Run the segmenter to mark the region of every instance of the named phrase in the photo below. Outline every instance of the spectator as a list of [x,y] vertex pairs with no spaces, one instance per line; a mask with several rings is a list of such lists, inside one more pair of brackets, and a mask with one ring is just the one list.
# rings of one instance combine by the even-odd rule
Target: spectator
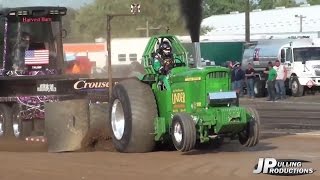
[[235,86],[235,80],[234,69],[232,61],[228,61],[230,62],[227,62],[227,67],[230,69],[231,73],[231,80],[232,90],[236,91],[234,90],[236,89]]
[[286,99],[286,92],[285,85],[285,81],[287,77],[287,72],[286,68],[282,65],[281,64],[279,60],[276,60],[275,62],[275,66],[273,68],[276,70],[277,74],[276,80],[275,83],[276,93],[277,99],[282,99],[280,100]]
[[231,69],[233,68],[233,61],[231,61],[233,60],[229,61],[227,66]]
[[252,64],[250,63],[249,62],[248,67],[245,74],[246,78],[247,91],[249,98],[252,98],[253,100],[254,96],[254,76],[255,70],[253,68]]
[[232,72],[233,87],[233,91],[234,89],[240,96],[241,98],[243,95],[243,87],[242,85],[244,81],[245,77],[245,73],[241,68],[241,66],[239,62],[236,62],[234,66]]
[[[264,72],[262,76],[264,79],[268,80],[268,78],[269,66],[273,63],[270,61],[269,60],[268,65],[263,72]],[[266,84],[265,87],[267,90],[267,95],[269,98],[269,93],[270,95],[268,88],[268,84],[266,80]]]
[[268,101],[275,101],[276,96],[275,87],[275,81],[277,76],[277,72],[276,71],[273,67],[272,61],[268,63],[269,69],[268,71],[264,71],[264,73],[268,74],[267,84],[267,88],[269,96]]
[[235,70],[231,69],[231,89],[234,90],[235,90],[235,80],[234,71]]
[[223,66],[230,69],[231,71],[232,69],[232,61],[225,61],[227,62],[223,63]]

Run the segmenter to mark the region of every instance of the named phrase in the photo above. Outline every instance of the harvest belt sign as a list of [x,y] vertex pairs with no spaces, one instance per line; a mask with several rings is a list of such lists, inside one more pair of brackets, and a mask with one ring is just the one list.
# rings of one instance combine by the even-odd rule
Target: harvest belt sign
[[175,89],[174,91],[173,89],[172,98],[172,104],[174,109],[181,109],[185,108],[186,99],[185,92],[181,89]]
[[22,22],[26,23],[39,22],[51,22],[52,20],[51,18],[45,17],[30,17],[32,18],[23,17],[22,20]]

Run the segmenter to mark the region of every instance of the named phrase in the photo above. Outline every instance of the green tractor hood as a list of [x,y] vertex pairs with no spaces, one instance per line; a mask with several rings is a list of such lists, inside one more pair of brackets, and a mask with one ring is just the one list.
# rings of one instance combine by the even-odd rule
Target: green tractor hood
[[175,68],[171,71],[171,76],[170,78],[171,82],[177,82],[196,81],[205,80],[207,76],[218,76],[218,73],[225,73],[225,74],[229,73],[230,70],[227,68],[216,66],[207,66],[209,67],[204,67],[201,69],[185,67],[181,67]]

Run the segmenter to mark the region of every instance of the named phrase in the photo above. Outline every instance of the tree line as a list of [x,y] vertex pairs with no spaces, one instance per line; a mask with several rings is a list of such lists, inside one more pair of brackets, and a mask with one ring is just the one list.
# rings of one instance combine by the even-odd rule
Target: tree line
[[[146,28],[146,22],[148,22],[149,26],[154,28],[149,30],[149,35],[165,32],[169,26],[169,33],[184,35],[189,35],[185,28],[183,18],[181,18],[179,4],[179,0],[139,0],[141,7],[141,12],[138,16],[120,17],[115,17],[112,21],[112,38],[117,37],[146,37],[146,31],[136,29],[139,28]],[[95,0],[93,3],[85,5],[79,9],[75,9],[69,8],[67,16],[63,19],[63,27],[67,30],[68,35],[64,42],[92,42],[95,38],[106,37],[106,15],[109,13],[130,13],[130,6],[133,1],[123,0]],[[245,12],[245,4],[247,0],[203,0],[203,18],[205,18],[213,15],[226,14],[234,11]],[[250,9],[261,9],[263,10],[272,9],[279,6],[292,7],[300,6],[298,5],[295,0],[250,0]],[[315,5],[320,4],[320,0],[306,0],[311,5]],[[202,32],[209,30],[208,28],[203,28]]]

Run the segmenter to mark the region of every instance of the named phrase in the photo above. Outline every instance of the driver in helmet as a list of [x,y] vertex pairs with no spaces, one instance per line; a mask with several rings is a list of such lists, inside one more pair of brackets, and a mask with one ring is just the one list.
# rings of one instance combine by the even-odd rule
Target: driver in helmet
[[174,66],[174,59],[172,51],[172,48],[169,42],[168,41],[164,41],[164,42],[160,44],[158,51],[154,58],[154,69],[158,72],[163,75],[167,75]]
[[153,66],[154,70],[160,74],[159,80],[160,80],[158,84],[159,89],[163,90],[167,88],[165,87],[169,87],[168,74],[169,74],[171,69],[175,66],[174,56],[173,56],[171,44],[167,41],[165,41],[160,44],[158,49],[155,55],[154,54],[154,59]]

